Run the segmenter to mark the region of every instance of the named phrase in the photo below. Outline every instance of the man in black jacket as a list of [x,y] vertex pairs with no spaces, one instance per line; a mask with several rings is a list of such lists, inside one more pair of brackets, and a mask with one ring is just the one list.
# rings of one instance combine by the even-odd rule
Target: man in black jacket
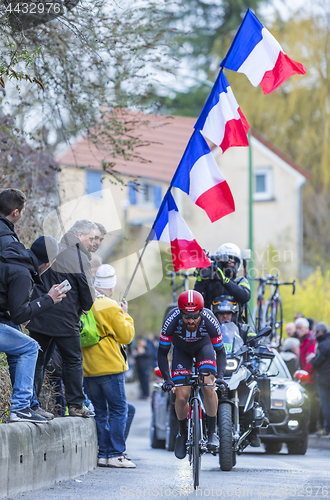
[[37,396],[40,392],[44,370],[45,353],[52,341],[56,345],[65,365],[65,393],[70,416],[80,416],[88,418],[89,412],[83,406],[85,399],[82,387],[83,380],[82,355],[80,340],[80,317],[83,311],[87,311],[92,307],[95,295],[90,263],[91,255],[89,251],[92,247],[97,226],[92,222],[87,220],[82,220],[76,222],[63,237],[60,244],[60,252],[54,265],[43,276],[44,286],[36,286],[31,298],[39,297],[51,283],[60,283],[66,279],[70,282],[71,288],[67,293],[66,301],[61,302],[41,317],[33,319],[28,326],[31,335],[40,345],[42,350],[39,354],[36,368],[35,387]]
[[22,216],[25,209],[26,199],[25,195],[17,189],[9,188],[1,191],[0,196],[0,254],[11,242],[19,242],[19,239],[14,229],[14,224],[19,221]]
[[323,322],[319,322],[313,327],[318,345],[315,354],[311,353],[307,355],[307,361],[311,363],[316,373],[316,380],[317,390],[320,398],[323,416],[324,418],[324,429],[316,434],[330,436],[330,334],[328,325]]
[[33,391],[34,371],[39,348],[38,343],[26,335],[22,334],[19,328],[14,326],[26,322],[50,309],[56,303],[60,302],[66,295],[57,289],[55,282],[48,292],[37,300],[30,302],[29,298],[35,283],[41,283],[40,275],[49,267],[57,253],[57,242],[51,237],[40,237],[33,244],[30,250],[25,249],[24,245],[18,242],[13,242],[2,253],[0,259],[0,351],[17,358],[11,403],[11,410],[10,421],[14,422],[19,421],[47,422],[46,418],[34,412],[30,407]]

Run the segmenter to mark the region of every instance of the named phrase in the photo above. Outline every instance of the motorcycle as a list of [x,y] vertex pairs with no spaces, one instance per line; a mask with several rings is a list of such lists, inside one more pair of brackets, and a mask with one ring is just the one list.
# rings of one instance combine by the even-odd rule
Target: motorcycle
[[232,322],[221,324],[222,335],[227,357],[227,365],[224,377],[229,387],[223,391],[218,391],[219,406],[218,411],[219,455],[219,462],[221,470],[229,472],[236,463],[236,455],[241,453],[249,444],[249,435],[256,429],[262,426],[267,426],[269,422],[265,412],[270,405],[270,379],[259,371],[259,358],[273,359],[275,355],[264,345],[260,343],[261,337],[267,336],[272,332],[269,327],[263,328],[256,336],[248,339],[246,346],[239,334],[238,327]]

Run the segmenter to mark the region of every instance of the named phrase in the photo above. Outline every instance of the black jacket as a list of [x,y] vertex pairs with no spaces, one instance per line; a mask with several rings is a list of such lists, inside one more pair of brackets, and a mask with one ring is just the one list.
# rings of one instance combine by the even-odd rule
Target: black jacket
[[13,242],[3,251],[0,257],[0,322],[7,323],[11,320],[18,325],[27,321],[49,310],[53,305],[53,299],[48,295],[41,296],[36,300],[30,302],[30,296],[34,283],[42,284],[38,271],[38,261],[34,254],[29,250],[25,249],[24,245],[18,242]]
[[326,333],[321,335],[317,337],[318,344],[315,357],[310,361],[315,371],[317,384],[320,385],[330,386],[330,333]]
[[43,274],[43,278],[44,286],[36,286],[33,291],[32,298],[38,297],[47,291],[55,284],[59,284],[66,279],[69,281],[72,288],[66,293],[66,297],[59,303],[55,304],[51,311],[35,319],[29,323],[28,327],[31,332],[36,332],[52,336],[80,336],[80,317],[83,310],[88,311],[93,305],[95,294],[93,283],[93,278],[89,261],[91,256],[76,236],[69,232],[63,236],[60,245],[60,252],[53,266]]
[[5,249],[12,243],[15,242],[19,242],[19,239],[17,235],[14,230],[14,224],[11,222],[5,217],[1,215],[0,216],[0,254]]
[[224,295],[233,296],[236,301],[240,304],[245,304],[250,300],[251,294],[249,284],[246,278],[242,277],[237,277],[227,283],[222,283],[220,279],[216,278],[212,279],[202,279],[198,276],[195,283],[194,289],[202,294],[204,298],[204,307],[211,309],[212,301],[219,296]]

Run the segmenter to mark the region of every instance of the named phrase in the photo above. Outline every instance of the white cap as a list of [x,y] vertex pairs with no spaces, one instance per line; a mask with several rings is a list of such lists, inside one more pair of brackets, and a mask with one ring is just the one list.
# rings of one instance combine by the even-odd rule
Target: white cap
[[94,284],[96,288],[105,289],[110,289],[115,287],[117,280],[115,270],[112,265],[106,264],[102,264],[98,269],[96,273],[95,280]]

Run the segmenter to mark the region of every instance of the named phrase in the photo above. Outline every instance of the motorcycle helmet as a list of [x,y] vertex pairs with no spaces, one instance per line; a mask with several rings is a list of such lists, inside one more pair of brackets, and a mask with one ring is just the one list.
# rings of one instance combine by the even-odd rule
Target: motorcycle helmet
[[237,303],[232,296],[219,296],[212,301],[212,309],[214,314],[219,313],[230,312],[234,314],[238,311],[238,305]]
[[231,267],[227,265],[229,260],[236,262],[233,268],[235,277],[241,265],[241,251],[238,246],[232,243],[227,243],[222,245],[217,249],[216,253],[216,257],[217,261],[223,262],[223,269]]
[[188,290],[182,293],[181,293],[178,299],[178,306],[181,311],[187,313],[192,313],[197,312],[203,309],[204,305],[204,299],[201,293],[197,291],[193,290]]

